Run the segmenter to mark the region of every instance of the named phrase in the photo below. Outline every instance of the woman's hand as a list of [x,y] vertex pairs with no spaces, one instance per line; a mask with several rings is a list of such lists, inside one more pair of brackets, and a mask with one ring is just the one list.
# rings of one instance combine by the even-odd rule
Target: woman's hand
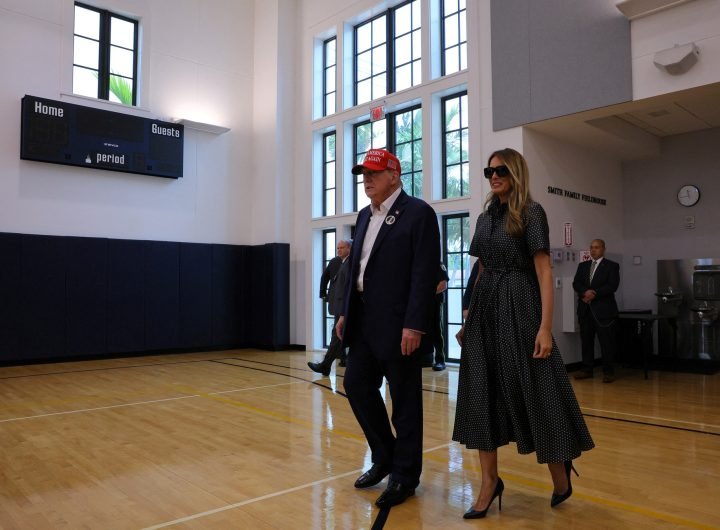
[[458,343],[462,348],[462,343],[464,332],[464,324],[456,334],[456,338],[458,342]]
[[344,316],[340,316],[336,325],[335,330],[336,336],[341,340],[343,339],[344,325]]
[[552,334],[549,330],[542,328],[538,332],[536,337],[533,355],[534,358],[544,359],[549,357],[552,351]]

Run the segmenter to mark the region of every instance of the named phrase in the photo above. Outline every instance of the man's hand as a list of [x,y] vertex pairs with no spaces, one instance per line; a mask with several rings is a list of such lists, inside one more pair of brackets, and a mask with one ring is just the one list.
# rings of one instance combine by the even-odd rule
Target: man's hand
[[591,289],[588,289],[583,295],[582,300],[583,302],[588,304],[596,298],[596,291]]
[[343,337],[344,320],[344,316],[339,316],[337,324],[335,328],[335,332],[337,336],[341,341]]
[[[402,333],[401,347],[401,351],[402,355],[407,356],[412,354],[419,347],[421,342],[422,334],[416,331],[407,328],[403,328]],[[339,320],[338,325],[341,324]]]

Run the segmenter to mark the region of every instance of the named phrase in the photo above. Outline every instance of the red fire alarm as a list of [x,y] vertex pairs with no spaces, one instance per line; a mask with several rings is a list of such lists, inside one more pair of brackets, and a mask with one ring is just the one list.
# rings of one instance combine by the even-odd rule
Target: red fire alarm
[[379,107],[375,107],[371,108],[371,121],[376,121],[381,119],[384,118],[385,114],[385,110],[384,106],[377,106]]

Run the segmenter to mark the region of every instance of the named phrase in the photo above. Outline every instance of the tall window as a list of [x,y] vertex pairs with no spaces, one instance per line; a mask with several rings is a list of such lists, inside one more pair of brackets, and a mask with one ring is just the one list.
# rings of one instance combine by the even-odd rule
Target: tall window
[[73,92],[77,94],[122,103],[128,105],[135,105],[137,98],[137,57],[138,25],[137,21],[80,3],[75,3],[73,73]]
[[355,27],[355,104],[359,105],[373,100],[393,92],[417,85],[421,82],[421,9],[420,0],[410,0]]
[[462,326],[462,298],[471,271],[470,264],[469,248],[471,237],[470,230],[469,213],[444,216],[442,218],[443,258],[446,265],[449,277],[447,295],[447,302],[444,309],[446,326],[444,333],[448,339],[446,343],[448,359],[457,361],[460,357],[460,346],[453,339]]
[[355,100],[358,105],[386,95],[388,91],[387,70],[388,51],[387,46],[387,15],[383,14],[356,27],[355,32]]
[[[371,149],[383,149],[387,148],[387,119],[377,120],[379,121],[358,123],[355,127],[354,134],[355,146],[354,144],[355,159],[356,163],[362,162],[367,151]],[[362,175],[356,175],[354,182],[354,186],[353,201],[354,211],[358,211],[369,204],[370,201],[365,194]]]
[[442,99],[443,150],[443,198],[452,198],[465,196],[469,194],[468,126],[468,102],[467,93],[465,92]]
[[399,91],[416,85],[421,82],[421,19],[420,12],[421,6],[419,0],[415,0],[399,7],[394,10],[394,40],[393,44],[394,60],[394,91]]
[[466,0],[442,0],[442,67],[442,74],[447,75],[467,68],[467,42],[466,19]]
[[323,216],[328,216],[335,215],[336,211],[336,134],[334,131],[323,135]]
[[336,109],[336,65],[337,61],[336,52],[337,39],[333,37],[324,41],[323,46],[323,116],[327,116],[335,113]]
[[[422,196],[423,184],[422,131],[422,107],[418,105],[413,107],[389,114],[383,119],[372,122],[368,121],[357,124],[354,131],[355,147],[355,163],[361,163],[367,151],[371,149],[387,149],[396,154],[401,163],[401,177],[404,191],[410,195],[418,197]],[[362,175],[356,175],[354,183],[354,196],[353,201],[354,211],[358,211],[370,202],[365,194]]]
[[392,115],[393,133],[394,142],[393,149],[401,164],[401,178],[405,192],[415,197],[422,197],[423,179],[422,136],[422,111],[420,105]]
[[[327,267],[329,262],[336,254],[336,232],[333,228],[322,231],[323,247],[322,268],[323,272]],[[323,347],[327,348],[329,346],[332,336],[334,323],[334,319],[333,315],[329,314],[327,302],[323,302],[323,308],[324,322]]]

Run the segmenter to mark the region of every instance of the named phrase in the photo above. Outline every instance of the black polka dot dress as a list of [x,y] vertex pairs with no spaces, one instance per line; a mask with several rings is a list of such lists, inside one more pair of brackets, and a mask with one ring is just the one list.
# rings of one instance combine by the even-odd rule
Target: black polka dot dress
[[595,446],[586,426],[554,338],[552,353],[547,359],[532,359],[534,344],[541,320],[541,298],[532,256],[538,251],[550,249],[546,213],[540,204],[531,202],[526,211],[526,230],[524,236],[514,238],[504,230],[508,206],[494,199],[487,211],[479,216],[469,253],[479,258],[484,269],[472,294],[463,338],[453,439],[472,449],[492,451],[512,441],[516,442],[518,453],[525,454],[535,452],[538,463],[556,463],[574,459]]

